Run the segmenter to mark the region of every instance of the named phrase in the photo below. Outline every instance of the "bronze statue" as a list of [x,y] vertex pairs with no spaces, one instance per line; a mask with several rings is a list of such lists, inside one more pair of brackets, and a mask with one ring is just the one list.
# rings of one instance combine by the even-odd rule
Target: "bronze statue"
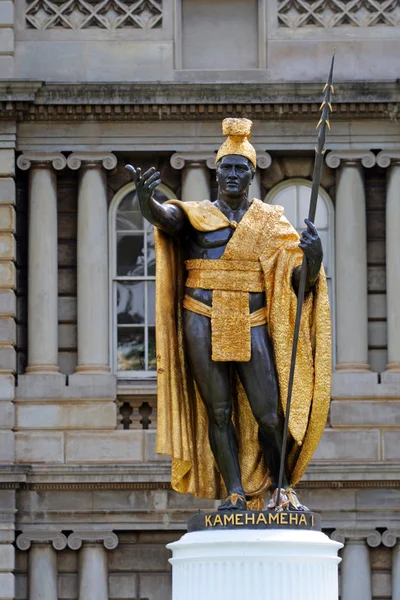
[[[153,167],[144,173],[130,166],[143,216],[156,226],[156,325],[158,388],[158,430],[157,451],[172,455],[172,485],[177,491],[212,498],[228,497],[219,510],[262,508],[264,490],[277,488],[282,445],[283,425],[300,268],[304,252],[308,265],[306,288],[289,423],[289,452],[283,484],[286,489],[300,479],[322,435],[329,405],[330,363],[330,321],[326,282],[322,265],[322,247],[318,232],[311,221],[306,220],[307,229],[299,236],[284,216],[282,208],[248,198],[249,187],[255,174],[256,153],[249,141],[252,122],[246,119],[224,119],[222,132],[228,137],[217,154],[218,199],[214,202],[182,202],[174,199],[161,205],[151,195],[162,180]],[[288,492],[295,508],[301,508],[294,493]]]

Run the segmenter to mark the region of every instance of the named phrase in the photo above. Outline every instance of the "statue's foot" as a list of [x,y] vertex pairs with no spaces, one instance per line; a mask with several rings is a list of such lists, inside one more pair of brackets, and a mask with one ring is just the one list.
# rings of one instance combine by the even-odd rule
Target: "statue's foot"
[[218,511],[231,510],[247,510],[247,505],[245,496],[236,493],[232,493],[231,495],[227,497],[226,502],[222,504],[218,507]]
[[295,511],[310,512],[308,508],[300,503],[296,493],[292,488],[288,487],[285,489],[281,488],[279,500],[279,507],[277,503],[278,488],[275,489],[271,499],[267,506],[268,509],[274,509],[278,511],[288,510]]

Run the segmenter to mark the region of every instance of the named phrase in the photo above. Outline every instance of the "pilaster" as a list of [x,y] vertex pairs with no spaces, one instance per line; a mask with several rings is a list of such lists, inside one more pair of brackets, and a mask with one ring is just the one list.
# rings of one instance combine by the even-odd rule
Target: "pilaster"
[[68,537],[68,546],[74,550],[79,550],[79,600],[108,600],[108,563],[107,550],[112,550],[116,548],[118,544],[118,538],[112,531],[75,531]]
[[382,536],[382,543],[387,547],[392,549],[392,599],[400,598],[400,528],[395,529],[389,529],[384,532]]
[[372,592],[371,569],[370,559],[368,547],[375,547],[379,546],[382,540],[381,534],[377,530],[355,529],[338,529],[332,534],[331,539],[345,545],[342,551],[341,582],[341,593],[340,595],[342,600],[352,600],[359,598],[365,600],[372,600]]
[[77,300],[78,356],[77,373],[87,374],[110,373],[108,334],[109,304],[108,277],[108,247],[106,170],[111,170],[117,166],[117,158],[111,152],[74,152],[67,158],[67,165],[73,170],[79,170],[77,258],[78,283]]
[[393,382],[400,383],[400,308],[399,304],[400,290],[400,246],[399,237],[400,215],[400,150],[383,150],[377,156],[377,164],[382,168],[387,169],[386,204],[386,291],[387,313],[388,359],[386,370],[382,375],[382,382],[387,383]]
[[337,359],[336,370],[356,373],[375,382],[376,376],[370,372],[368,361],[368,306],[366,220],[366,209],[363,168],[372,168],[375,163],[375,156],[371,151],[332,151],[327,155],[326,162],[329,167],[338,169],[337,179],[335,239],[337,335]]

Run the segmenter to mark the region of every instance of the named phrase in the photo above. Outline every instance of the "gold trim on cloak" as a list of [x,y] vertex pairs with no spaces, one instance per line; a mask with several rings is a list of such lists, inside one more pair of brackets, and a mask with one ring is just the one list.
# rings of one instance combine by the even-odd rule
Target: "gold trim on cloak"
[[[179,240],[156,229],[155,234],[156,260],[156,325],[158,398],[157,453],[172,455],[172,487],[179,492],[207,498],[222,498],[227,494],[209,446],[207,415],[189,368],[185,354],[182,323],[184,290],[186,274]],[[292,286],[293,269],[302,263],[302,251],[298,248],[299,236],[284,216],[282,207],[267,205],[255,199],[229,241],[223,256],[223,260],[253,261],[257,255],[263,271],[267,301],[267,325],[273,344],[279,381],[281,406],[285,410],[297,298]],[[325,275],[322,267],[315,289],[305,298],[301,324],[289,428],[290,435],[289,474],[292,485],[300,480],[318,444],[324,429],[329,407],[331,367],[331,338],[329,305]],[[232,387],[233,419],[239,442],[239,457],[244,488],[248,496],[259,497],[268,485],[268,472],[258,440],[258,428],[243,388],[237,377],[233,374]],[[183,202],[173,200],[185,213],[192,226],[199,231],[212,231],[229,226],[229,220],[210,202]],[[229,327],[236,327],[234,315],[228,314]]]

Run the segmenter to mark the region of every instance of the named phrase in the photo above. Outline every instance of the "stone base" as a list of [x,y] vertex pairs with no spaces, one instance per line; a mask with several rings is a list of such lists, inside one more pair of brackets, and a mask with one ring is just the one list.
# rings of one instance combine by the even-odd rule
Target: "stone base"
[[170,560],[173,574],[173,600],[220,600],[225,597],[231,600],[264,600],[270,598],[305,600],[338,600],[338,564],[340,560],[336,554],[343,544],[333,541],[320,531],[283,528],[251,529],[244,528],[226,529],[215,528],[185,534],[180,540],[167,546],[174,554]]

